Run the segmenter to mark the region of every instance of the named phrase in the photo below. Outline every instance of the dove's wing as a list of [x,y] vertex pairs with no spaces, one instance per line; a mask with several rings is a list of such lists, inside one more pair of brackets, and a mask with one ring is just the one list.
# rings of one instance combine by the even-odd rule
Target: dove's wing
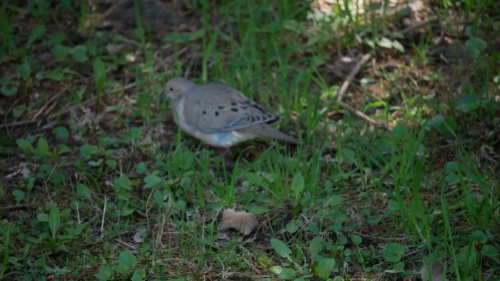
[[278,120],[276,116],[267,112],[255,102],[250,100],[238,91],[227,86],[216,84],[205,85],[193,87],[183,94],[182,100],[178,105],[183,107],[183,121],[190,125],[195,127],[202,132],[208,134],[227,131],[232,131],[263,123],[272,123]]

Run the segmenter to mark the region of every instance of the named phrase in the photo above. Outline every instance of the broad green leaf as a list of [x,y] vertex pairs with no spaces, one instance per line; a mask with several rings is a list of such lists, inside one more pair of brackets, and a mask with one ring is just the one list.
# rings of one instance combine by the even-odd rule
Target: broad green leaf
[[475,244],[483,244],[487,242],[488,237],[483,231],[479,230],[475,230],[472,234],[472,237],[471,237]]
[[139,138],[142,134],[142,130],[140,128],[136,127],[133,127],[129,130],[124,132],[124,136],[128,138],[130,140],[135,140]]
[[469,112],[478,109],[481,105],[481,101],[477,95],[475,94],[471,94],[464,97],[459,100],[457,105],[459,109],[460,109],[464,112]]
[[489,257],[494,259],[498,259],[498,250],[494,246],[490,245],[487,244],[482,247],[481,254]]
[[271,210],[270,209],[265,207],[260,206],[256,206],[251,209],[250,208],[250,213],[256,215],[260,215],[266,213],[267,213]]
[[399,211],[400,209],[399,203],[396,201],[391,201],[390,203],[389,201],[388,208],[389,210],[394,211]]
[[137,164],[136,169],[137,173],[141,174],[145,174],[147,171],[147,164],[145,162],[141,162]]
[[348,163],[356,163],[355,153],[352,150],[344,148],[342,150],[341,148],[340,154],[343,160]]
[[160,180],[162,179],[157,176],[153,175],[149,175],[144,178],[144,182],[147,183],[142,187],[145,189],[156,187],[163,181]]
[[115,184],[115,188],[123,189],[128,190],[132,190],[131,183],[131,181],[126,177],[123,177],[115,179],[114,184]]
[[444,117],[440,115],[437,115],[433,117],[427,124],[428,127],[435,128],[439,126],[443,123],[444,119]]
[[282,272],[284,268],[281,266],[272,266],[274,267],[270,267],[269,270],[270,271],[275,274],[278,274]]
[[91,154],[95,154],[98,152],[98,148],[96,146],[92,145],[85,144],[80,147],[81,156],[82,155],[84,159],[91,159],[89,158],[93,155]]
[[58,208],[57,207],[53,207],[50,212],[49,215],[49,227],[51,230],[52,235],[52,239],[55,239],[57,231],[60,225],[60,221],[61,217],[60,216],[60,212]]
[[127,251],[124,251],[119,254],[119,263],[122,265],[126,265],[132,267],[136,266],[137,264],[137,259],[134,255]]
[[27,46],[30,46],[33,42],[42,37],[45,33],[46,29],[45,25],[42,24],[33,29],[33,30],[27,41]]
[[117,273],[125,275],[125,274],[129,274],[129,271],[130,267],[124,264],[121,264],[114,266],[114,269]]
[[48,143],[46,139],[42,137],[40,137],[38,143],[38,148],[40,149],[43,154],[47,154],[49,152],[49,148]]
[[300,172],[293,177],[293,178],[291,186],[291,191],[294,193],[295,201],[299,201],[297,200],[302,197],[302,192],[304,189],[304,178]]
[[100,279],[98,280],[103,280],[103,281],[111,279],[112,276],[114,272],[112,268],[108,266],[104,266],[106,267],[101,268],[97,274],[96,273],[96,278]]
[[38,214],[37,217],[37,221],[40,222],[49,222],[49,216],[46,214]]
[[23,139],[17,139],[16,142],[19,147],[24,151],[28,153],[33,153],[34,150],[31,144],[27,141]]
[[18,202],[22,201],[25,197],[25,193],[21,190],[19,189],[15,189],[12,193],[15,198],[15,201]]
[[270,241],[273,248],[279,256],[288,258],[289,260],[290,258],[291,250],[282,242],[281,241],[274,238],[273,239],[272,237]]
[[341,196],[337,195],[332,195],[327,198],[327,202],[328,201],[330,206],[332,207],[340,205],[344,200]]
[[299,229],[299,225],[297,224],[297,220],[291,220],[291,221],[287,223],[286,228],[286,230],[290,233],[294,233]]
[[61,126],[54,128],[53,133],[55,134],[56,138],[61,139],[67,138],[69,134],[68,130],[64,127]]
[[466,42],[466,48],[468,53],[473,56],[476,56],[480,54],[486,49],[487,45],[486,41],[483,40],[483,39],[475,37],[470,37]]
[[61,219],[65,219],[68,218],[71,212],[71,209],[66,209],[62,211],[61,210],[60,217]]
[[318,254],[323,250],[322,239],[321,237],[317,236],[310,241],[309,250],[311,257],[313,257]]
[[95,57],[93,68],[94,72],[94,76],[97,78],[105,77],[106,72],[104,63],[103,62],[98,56],[96,59]]
[[77,186],[77,193],[81,196],[85,198],[90,200],[91,198],[91,192],[89,188],[86,185],[78,183]]
[[140,281],[147,277],[146,272],[144,269],[137,269],[133,271],[135,272],[134,273],[131,279],[133,281]]
[[39,79],[49,79],[57,81],[63,81],[65,78],[64,73],[61,71],[63,70],[46,70],[48,71],[39,72],[37,73],[36,78]]
[[478,260],[478,253],[474,246],[463,246],[459,251],[456,255],[456,256],[458,263],[462,265],[467,264],[467,265],[476,264]]
[[184,211],[186,209],[186,205],[187,205],[185,201],[184,200],[180,200],[176,202],[174,206],[176,210]]
[[285,268],[278,274],[278,278],[286,280],[290,280],[294,278],[296,274],[296,271],[293,269],[289,268]]
[[13,87],[6,86],[2,86],[0,89],[3,95],[8,97],[13,96],[18,92],[18,87],[12,86]]
[[327,279],[329,277],[332,270],[335,265],[335,260],[331,258],[321,258],[318,263],[318,264],[315,269],[316,272],[319,277],[323,279]]
[[107,166],[111,167],[112,168],[116,167],[117,163],[115,160],[111,159],[107,159],[105,162]]
[[469,37],[477,37],[479,30],[477,26],[467,26],[465,30],[465,34]]
[[398,243],[387,243],[384,247],[382,251],[383,256],[387,261],[392,262],[398,262],[402,259],[401,258],[405,251],[404,250],[403,246]]
[[87,55],[86,57],[87,49],[86,47],[81,45],[77,45],[72,49],[73,59],[78,62],[83,62],[87,60]]
[[406,139],[408,135],[408,130],[404,124],[402,123],[397,123],[397,124],[394,128],[391,133],[393,137],[397,139],[402,140]]
[[393,41],[392,42],[392,47],[401,52],[404,52],[405,51],[404,47],[399,41],[395,40]]
[[404,266],[405,266],[404,262],[399,262],[395,264],[393,268],[396,272],[402,272],[404,270]]
[[362,238],[358,235],[352,235],[351,237],[351,241],[352,241],[354,245],[358,245],[362,242]]
[[26,80],[28,79],[31,73],[31,68],[30,63],[26,61],[22,64],[17,66],[16,73],[17,77]]
[[52,53],[55,58],[60,60],[65,59],[70,49],[67,47],[60,44],[56,44],[52,49]]
[[88,165],[94,167],[100,166],[102,164],[103,160],[104,159],[98,159],[97,161],[93,161],[93,160],[87,162]]
[[383,37],[377,42],[377,46],[378,45],[385,48],[392,48],[393,45],[391,40],[385,37]]

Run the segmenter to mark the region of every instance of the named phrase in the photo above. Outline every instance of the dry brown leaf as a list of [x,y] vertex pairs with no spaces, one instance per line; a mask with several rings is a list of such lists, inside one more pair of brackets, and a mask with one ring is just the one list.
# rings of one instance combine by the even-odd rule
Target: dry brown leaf
[[125,45],[126,44],[116,44],[108,43],[105,47],[105,48],[108,52],[111,55],[115,55],[119,53],[124,49]]
[[[440,261],[437,261],[432,264],[432,278],[430,281],[442,281],[443,279],[444,264]],[[429,272],[429,264],[424,264],[420,271],[422,280],[425,281],[429,281],[428,274]]]
[[136,243],[141,243],[145,240],[142,238],[142,234],[148,230],[144,227],[140,227],[136,230],[138,231],[134,234],[133,238]]
[[237,212],[233,209],[228,209],[224,211],[222,219],[222,223],[219,227],[219,230],[230,228],[236,229],[245,235],[250,234],[254,228],[258,225],[258,222],[256,216],[247,212],[243,211],[241,212]]
[[361,214],[356,212],[353,208],[347,208],[346,211],[346,213],[350,218],[353,222],[362,223],[366,220],[365,219]]

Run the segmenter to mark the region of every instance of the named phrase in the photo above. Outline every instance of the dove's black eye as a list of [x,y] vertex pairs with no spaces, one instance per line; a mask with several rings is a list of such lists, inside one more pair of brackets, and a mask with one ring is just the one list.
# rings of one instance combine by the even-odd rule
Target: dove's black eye
[[174,91],[174,88],[172,87],[171,86],[169,90],[172,92]]

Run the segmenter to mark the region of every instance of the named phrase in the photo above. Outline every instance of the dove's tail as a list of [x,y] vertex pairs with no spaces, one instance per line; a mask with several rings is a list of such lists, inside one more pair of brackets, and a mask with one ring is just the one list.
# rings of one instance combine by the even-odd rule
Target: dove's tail
[[284,141],[287,143],[300,144],[301,142],[299,140],[285,134],[271,126],[265,123],[262,123],[257,125],[251,126],[240,130],[249,133],[262,137],[273,138],[279,140]]

